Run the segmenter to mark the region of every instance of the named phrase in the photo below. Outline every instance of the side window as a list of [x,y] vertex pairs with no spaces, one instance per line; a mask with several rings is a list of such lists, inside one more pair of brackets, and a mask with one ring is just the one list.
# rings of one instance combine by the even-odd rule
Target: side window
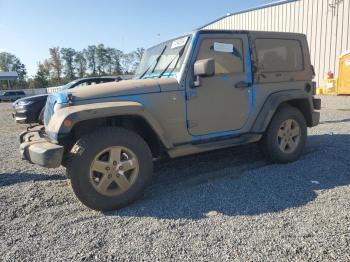
[[301,44],[298,40],[284,39],[256,39],[255,43],[257,52],[258,63],[260,71],[268,73],[271,72],[285,72],[302,71],[304,68],[302,50]]
[[112,82],[115,80],[113,79],[102,79],[100,83],[105,83]]
[[87,82],[82,82],[74,86],[74,88],[85,86],[87,85]]
[[243,41],[237,38],[235,39],[204,39],[201,44],[199,52],[197,58],[197,60],[212,58],[215,60],[215,74],[218,75],[240,73],[244,73],[244,62]]

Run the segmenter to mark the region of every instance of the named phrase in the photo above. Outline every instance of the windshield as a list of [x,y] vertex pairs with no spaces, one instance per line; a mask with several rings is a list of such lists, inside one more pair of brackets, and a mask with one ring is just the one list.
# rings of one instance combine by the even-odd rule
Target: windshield
[[156,46],[152,47],[145,51],[139,66],[136,72],[135,78],[146,78],[171,77],[175,77],[180,70],[186,53],[190,42],[191,36],[185,36],[179,38],[162,43]]

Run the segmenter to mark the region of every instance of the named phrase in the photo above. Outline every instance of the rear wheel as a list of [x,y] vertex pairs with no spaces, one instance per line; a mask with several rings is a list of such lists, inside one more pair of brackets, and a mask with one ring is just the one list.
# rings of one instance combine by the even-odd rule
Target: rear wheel
[[90,208],[101,211],[107,211],[117,209],[125,206],[131,203],[141,196],[145,188],[151,181],[153,170],[153,165],[151,152],[146,142],[137,134],[121,128],[106,128],[97,131],[80,139],[72,149],[72,157],[67,164],[67,174],[71,179],[71,183],[74,191],[80,201]]
[[294,107],[286,106],[278,110],[274,116],[260,143],[261,150],[269,161],[276,163],[288,163],[297,160],[300,156],[305,145],[307,134],[307,125],[304,117],[300,111]]

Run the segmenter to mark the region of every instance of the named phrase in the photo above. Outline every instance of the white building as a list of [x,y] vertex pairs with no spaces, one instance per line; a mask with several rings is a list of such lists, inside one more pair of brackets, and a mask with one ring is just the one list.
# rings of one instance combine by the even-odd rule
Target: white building
[[227,15],[212,22],[202,27],[204,29],[223,29],[246,30],[277,31],[303,33],[307,35],[309,45],[311,54],[311,59],[316,71],[316,79],[320,85],[326,77],[328,71],[333,71],[337,77],[338,73],[339,56],[345,51],[350,49],[350,0],[285,0]]

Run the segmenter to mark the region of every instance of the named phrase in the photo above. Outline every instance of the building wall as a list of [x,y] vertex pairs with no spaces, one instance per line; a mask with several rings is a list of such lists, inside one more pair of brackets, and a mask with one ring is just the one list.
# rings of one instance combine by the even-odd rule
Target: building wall
[[[316,74],[316,79],[320,86],[326,77],[328,71],[333,71],[337,77],[339,69],[339,57],[343,51],[350,50],[350,0],[298,0],[294,1],[289,1],[271,6],[227,16],[204,27],[204,29],[226,29],[274,31],[303,33],[307,35],[311,56],[311,61],[315,68]],[[335,6],[332,9],[331,5]]]

